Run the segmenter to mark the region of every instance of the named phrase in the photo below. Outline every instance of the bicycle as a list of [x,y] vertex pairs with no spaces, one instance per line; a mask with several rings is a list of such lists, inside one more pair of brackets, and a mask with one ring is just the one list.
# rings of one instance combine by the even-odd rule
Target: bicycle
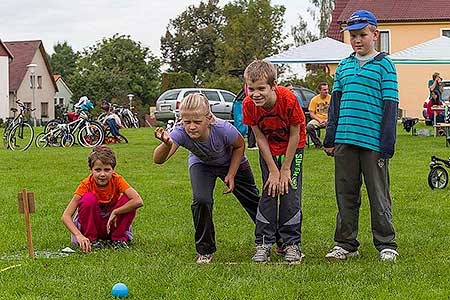
[[[53,120],[49,121],[44,130],[43,135],[40,135],[38,140],[35,142],[37,147],[44,147],[50,145],[56,146],[59,145],[74,145],[76,131],[78,130],[77,140],[80,145],[84,147],[94,147],[102,144],[105,137],[105,133],[102,125],[96,121],[90,120],[87,110],[82,110],[77,112],[78,118],[66,124],[62,123],[62,124],[57,120]],[[68,125],[65,127],[60,125]],[[65,140],[61,140],[64,136]],[[72,139],[74,143],[70,143]],[[64,131],[68,131],[65,134]]]
[[52,129],[47,132],[42,132],[37,135],[35,140],[35,144],[37,148],[43,148],[48,146],[52,146],[71,147],[75,142],[75,136],[71,133],[70,129],[69,124],[61,123],[63,124],[57,124],[55,128]]
[[8,131],[6,127],[5,128],[4,136],[6,132],[8,135],[8,148],[13,151],[17,150],[19,151],[23,151],[27,150],[30,146],[33,140],[34,136],[34,130],[30,124],[28,124],[24,117],[27,112],[35,111],[35,108],[29,108],[18,99],[16,101],[19,107],[19,112],[18,116],[14,118],[8,126]]
[[435,156],[431,156],[431,161],[429,165],[430,167],[430,171],[428,177],[428,183],[431,189],[443,189],[447,186],[448,182],[448,173],[444,167],[443,168],[443,164],[446,168],[450,168],[450,157],[449,159],[445,159],[439,158]]
[[15,108],[11,108],[11,110],[13,113],[13,117],[7,117],[6,120],[2,137],[2,145],[4,149],[9,149],[8,141],[8,137],[10,132],[12,128],[15,124],[16,114],[18,110]]

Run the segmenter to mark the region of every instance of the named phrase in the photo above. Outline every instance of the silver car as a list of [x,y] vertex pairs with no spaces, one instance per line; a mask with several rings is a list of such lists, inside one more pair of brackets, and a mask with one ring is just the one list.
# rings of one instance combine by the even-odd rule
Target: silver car
[[166,121],[174,119],[174,112],[178,111],[181,102],[183,98],[190,94],[197,93],[201,93],[207,97],[211,105],[212,111],[214,115],[222,119],[228,120],[232,120],[232,114],[231,114],[233,102],[235,94],[229,91],[217,89],[193,88],[182,88],[178,89],[173,89],[165,91],[164,93],[160,95],[156,102],[156,107],[155,116],[158,121]]

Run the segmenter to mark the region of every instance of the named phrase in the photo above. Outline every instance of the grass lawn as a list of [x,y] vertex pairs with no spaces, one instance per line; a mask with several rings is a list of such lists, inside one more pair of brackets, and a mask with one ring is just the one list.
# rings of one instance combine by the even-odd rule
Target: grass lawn
[[[135,237],[131,249],[116,251],[107,249],[88,254],[76,253],[64,258],[48,258],[28,259],[24,219],[17,210],[17,194],[24,187],[36,194],[36,213],[31,216],[35,250],[56,252],[70,244],[69,234],[60,220],[63,211],[80,181],[88,175],[87,156],[91,150],[77,146],[68,149],[54,148],[38,149],[34,147],[25,152],[14,152],[0,149],[0,257],[19,255],[25,258],[18,260],[0,259],[0,269],[16,264],[22,265],[0,273],[0,299],[111,299],[111,286],[120,281],[129,287],[130,295],[128,299],[446,299],[450,298],[449,259],[450,204],[449,189],[432,191],[427,184],[429,156],[449,157],[450,148],[446,148],[444,138],[412,136],[399,127],[396,154],[390,164],[394,220],[400,256],[396,263],[381,263],[372,242],[368,201],[364,190],[360,221],[361,256],[342,263],[330,263],[323,258],[333,245],[334,222],[337,209],[334,194],[334,160],[315,148],[306,149],[303,170],[303,228],[302,249],[307,257],[300,266],[289,266],[273,253],[271,263],[261,265],[252,263],[250,259],[254,251],[254,226],[233,195],[222,195],[223,183],[217,182],[214,212],[218,250],[211,265],[196,266],[191,209],[191,191],[186,162],[187,152],[181,149],[169,162],[161,166],[152,163],[152,152],[157,144],[152,129],[127,129],[122,132],[129,138],[130,144],[112,146],[118,158],[117,170],[141,195],[145,204],[139,211],[133,226]],[[257,151],[247,151],[257,182],[261,186]]]

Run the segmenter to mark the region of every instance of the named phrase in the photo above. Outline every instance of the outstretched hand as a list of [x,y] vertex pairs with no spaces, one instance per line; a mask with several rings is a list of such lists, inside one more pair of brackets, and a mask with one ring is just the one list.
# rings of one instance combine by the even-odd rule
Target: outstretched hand
[[165,129],[161,127],[157,127],[154,132],[155,137],[160,140],[164,143],[169,145],[173,142],[172,141],[169,134]]

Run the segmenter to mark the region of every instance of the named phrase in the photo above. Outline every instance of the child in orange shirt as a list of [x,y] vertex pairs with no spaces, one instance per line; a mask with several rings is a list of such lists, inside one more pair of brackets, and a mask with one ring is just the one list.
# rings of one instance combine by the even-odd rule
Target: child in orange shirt
[[[72,234],[72,242],[76,245],[80,247],[83,252],[89,252],[94,248],[102,248],[106,246],[107,242],[114,248],[127,248],[132,238],[131,225],[136,214],[136,209],[143,206],[143,202],[139,194],[119,175],[114,170],[116,163],[116,158],[112,150],[106,146],[102,145],[94,148],[87,159],[91,174],[80,183],[72,199],[69,203],[64,212],[62,218],[62,222]],[[74,219],[71,218],[77,209],[77,214]]]

